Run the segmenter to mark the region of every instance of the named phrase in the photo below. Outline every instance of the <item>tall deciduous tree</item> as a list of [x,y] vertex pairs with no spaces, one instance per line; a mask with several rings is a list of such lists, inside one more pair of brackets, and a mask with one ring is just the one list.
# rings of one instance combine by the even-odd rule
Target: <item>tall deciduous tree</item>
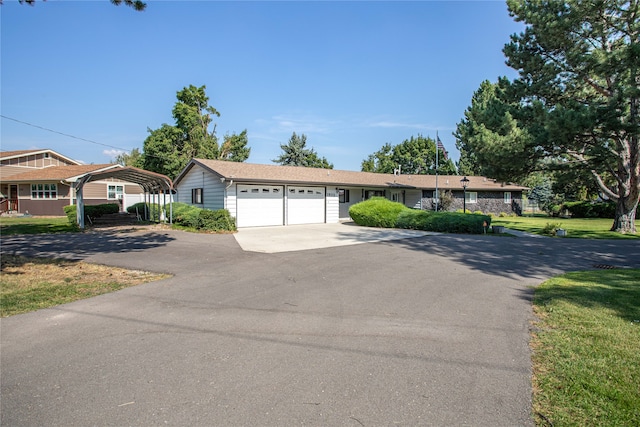
[[333,169],[333,164],[329,163],[325,157],[320,158],[313,148],[306,148],[306,142],[307,138],[306,135],[302,134],[298,136],[294,131],[287,144],[282,144],[280,145],[283,152],[279,157],[272,161],[281,165],[297,166]]
[[[412,137],[395,146],[387,143],[378,151],[370,155],[362,163],[361,168],[364,172],[387,173],[393,173],[398,168],[402,174],[435,174],[436,170],[436,143],[433,139],[419,135],[416,138]],[[438,158],[438,173],[443,174],[456,174],[456,169],[452,161],[441,152]]]
[[513,36],[504,49],[508,65],[519,71],[519,77],[512,82],[502,78],[496,85],[482,83],[456,132],[459,140],[496,179],[517,180],[533,170],[540,169],[543,158],[554,168],[579,168],[589,171],[603,195],[618,202],[612,229],[621,232],[636,232],[635,217],[640,191],[640,117],[640,0],[559,1],[508,0],[510,15],[527,26],[524,32]]
[[143,167],[148,170],[164,174],[174,179],[184,167],[193,158],[216,159],[243,162],[249,157],[250,152],[246,129],[239,134],[225,135],[223,143],[219,145],[213,122],[213,117],[219,117],[220,113],[213,107],[208,105],[209,99],[205,92],[206,86],[198,87],[191,85],[177,92],[177,101],[172,110],[175,126],[164,124],[158,129],[153,130],[148,129],[150,134],[144,142]]
[[138,148],[133,148],[129,154],[125,152],[117,155],[115,159],[114,163],[119,164],[123,166],[128,166],[139,167],[143,166],[142,154]]

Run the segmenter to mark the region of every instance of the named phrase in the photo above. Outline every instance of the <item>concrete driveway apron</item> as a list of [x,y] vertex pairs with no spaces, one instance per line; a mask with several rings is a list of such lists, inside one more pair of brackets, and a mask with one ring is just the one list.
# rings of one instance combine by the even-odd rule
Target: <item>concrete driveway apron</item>
[[556,273],[603,264],[638,267],[640,253],[637,242],[593,242],[564,239],[521,239],[490,236],[434,235],[344,246],[272,253],[243,252],[233,235],[205,235],[168,231],[145,233],[92,233],[2,238],[1,252],[43,256],[60,256],[111,265],[174,273],[172,278],[65,305],[1,320],[1,424],[26,426],[143,425],[261,425],[485,425],[500,426],[531,425],[529,327],[531,286]]

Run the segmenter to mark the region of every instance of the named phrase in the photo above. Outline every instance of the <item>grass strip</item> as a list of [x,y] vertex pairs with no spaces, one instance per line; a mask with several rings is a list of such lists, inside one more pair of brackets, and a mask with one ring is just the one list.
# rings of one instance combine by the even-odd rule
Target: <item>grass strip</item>
[[53,233],[78,232],[79,230],[77,226],[71,224],[66,217],[2,217],[0,220],[0,235],[34,234]]
[[164,274],[159,274],[67,260],[54,259],[29,258],[2,254],[0,276],[0,316],[4,317],[54,306],[111,292],[127,287],[166,278],[171,276]]
[[532,337],[533,365],[534,412],[537,425],[572,426],[640,426],[640,270],[614,269],[616,270],[578,272],[566,274],[550,280],[535,289],[534,310],[538,320]]
[[640,239],[640,234],[622,234],[614,231],[610,231],[613,221],[612,219],[590,218],[585,219],[575,218],[560,218],[544,216],[523,216],[521,217],[494,217],[492,221],[492,225],[500,225],[510,229],[522,231],[541,235],[545,235],[544,229],[548,224],[555,225],[566,230],[568,238],[609,239]]

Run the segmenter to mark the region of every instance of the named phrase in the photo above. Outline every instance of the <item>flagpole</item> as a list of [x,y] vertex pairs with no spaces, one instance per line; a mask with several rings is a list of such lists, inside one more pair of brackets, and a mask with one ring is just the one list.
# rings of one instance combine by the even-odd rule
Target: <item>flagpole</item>
[[436,132],[436,140],[435,144],[436,152],[436,163],[435,167],[436,179],[436,193],[435,210],[437,213],[438,209],[439,198],[438,187],[438,145],[437,143],[439,139],[438,132],[437,130]]

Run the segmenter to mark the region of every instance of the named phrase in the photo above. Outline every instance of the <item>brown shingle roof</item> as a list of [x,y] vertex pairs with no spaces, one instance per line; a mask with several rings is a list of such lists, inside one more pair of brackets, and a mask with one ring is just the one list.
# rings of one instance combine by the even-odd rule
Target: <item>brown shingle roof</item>
[[44,181],[56,181],[69,179],[92,172],[98,171],[110,167],[118,166],[111,164],[99,164],[97,165],[81,165],[59,166],[49,167],[40,169],[36,169],[7,177],[4,181],[19,182]]
[[[175,181],[175,186],[193,165],[197,164],[228,180],[232,179],[237,182],[259,182],[326,185],[368,187],[390,187],[428,189],[436,189],[436,175],[397,175],[315,168],[256,164],[204,159],[193,159],[187,167]],[[484,177],[476,176],[469,176],[468,190],[520,191],[527,188],[517,185],[500,183]],[[438,188],[444,190],[461,190],[461,176],[438,175]]]

